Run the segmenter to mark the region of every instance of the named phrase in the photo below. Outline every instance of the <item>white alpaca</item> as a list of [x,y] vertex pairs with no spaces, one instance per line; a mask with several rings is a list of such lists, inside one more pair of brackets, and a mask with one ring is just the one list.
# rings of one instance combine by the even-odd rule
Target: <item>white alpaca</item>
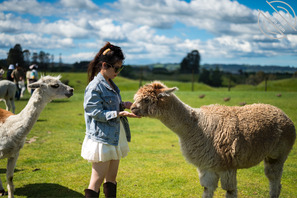
[[15,83],[12,82],[8,80],[1,80],[0,83],[0,98],[4,99],[5,100],[1,100],[5,102],[7,112],[8,111],[12,111],[14,114],[15,110],[15,105],[14,103],[16,91],[16,87]]
[[[49,103],[52,99],[71,97],[73,94],[73,88],[70,87],[60,82],[60,77],[45,76],[38,81],[29,85],[31,88],[36,89],[24,109],[20,113],[16,115],[12,114],[11,112],[0,109],[0,159],[8,158],[7,167],[7,185],[9,198],[14,198],[13,191],[14,193],[13,177],[14,169],[18,158],[20,149],[23,147],[27,134],[28,134],[37,120],[41,112],[48,102]],[[5,192],[0,179],[0,193],[4,194]]]
[[194,109],[180,101],[173,93],[178,88],[168,88],[164,85],[158,82],[154,82],[139,89],[134,98],[135,101],[131,107],[133,113],[140,116],[146,116],[158,119],[179,136],[181,147],[183,154],[187,160],[198,168],[200,183],[204,188],[203,197],[212,197],[220,179],[222,188],[226,191],[226,197],[237,197],[237,184],[236,177],[237,169],[248,168],[258,164],[264,159],[265,173],[270,183],[270,197],[279,197],[281,189],[281,179],[284,163],[295,141],[296,135],[294,124],[283,111],[273,106],[264,104],[258,104],[248,105],[241,107],[232,107],[217,105],[204,106]]

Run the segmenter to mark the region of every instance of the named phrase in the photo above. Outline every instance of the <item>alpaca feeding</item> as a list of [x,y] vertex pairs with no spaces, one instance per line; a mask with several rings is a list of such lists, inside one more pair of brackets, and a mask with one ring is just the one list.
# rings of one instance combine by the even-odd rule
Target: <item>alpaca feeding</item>
[[178,135],[180,142],[182,152],[186,159],[198,168],[200,183],[204,188],[203,197],[212,197],[220,179],[222,188],[226,191],[226,197],[237,197],[237,186],[236,175],[237,169],[248,168],[256,165],[264,160],[265,172],[270,184],[270,197],[279,197],[281,189],[281,180],[284,163],[295,141],[296,135],[294,124],[283,111],[273,106],[265,104],[256,104],[239,107],[235,106],[233,107],[217,105],[202,106],[201,108],[193,108],[185,104],[177,97],[172,92],[178,88],[168,88],[160,82],[154,82],[140,88],[134,96],[135,101],[131,107],[131,111],[136,115],[158,119],[169,128]]
[[[70,98],[73,94],[73,88],[72,88],[60,82],[60,76],[57,77],[45,76],[38,81],[29,85],[31,88],[35,89],[34,93],[29,100],[26,106],[19,114],[15,115],[8,111],[0,109],[0,159],[8,158],[7,167],[7,171],[6,175],[7,179],[8,197],[13,198],[14,197],[13,192],[14,192],[13,177],[14,169],[18,158],[20,149],[23,147],[27,135],[30,131],[37,120],[41,112],[48,102],[54,99],[63,98]],[[4,194],[5,192],[0,179],[0,193]]]
[[12,82],[8,80],[1,80],[0,83],[0,98],[2,98],[5,100],[1,100],[5,102],[7,112],[8,111],[13,111],[11,112],[15,113],[15,105],[14,103],[16,91],[16,87],[15,83]]

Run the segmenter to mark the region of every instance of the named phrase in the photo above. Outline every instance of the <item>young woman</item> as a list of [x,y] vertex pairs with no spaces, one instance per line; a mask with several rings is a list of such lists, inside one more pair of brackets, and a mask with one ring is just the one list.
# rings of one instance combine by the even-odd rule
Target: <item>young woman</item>
[[127,141],[130,141],[130,131],[128,122],[126,117],[139,117],[123,109],[130,109],[132,102],[122,102],[119,89],[112,80],[116,77],[123,68],[122,64],[124,59],[123,53],[120,47],[112,45],[108,42],[105,46],[101,48],[89,65],[88,70],[89,83],[85,91],[84,100],[84,104],[86,128],[86,133],[81,152],[82,157],[92,163],[92,173],[88,189],[85,189],[85,197],[99,197],[100,187],[105,178],[105,182],[103,185],[105,197],[116,197],[116,180],[120,159],[126,156],[129,151],[129,149]]

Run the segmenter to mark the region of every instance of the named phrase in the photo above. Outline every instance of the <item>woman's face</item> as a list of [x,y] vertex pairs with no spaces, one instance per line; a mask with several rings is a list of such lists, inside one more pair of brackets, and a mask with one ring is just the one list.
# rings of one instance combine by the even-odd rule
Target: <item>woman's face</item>
[[[119,74],[120,70],[118,69],[122,67],[122,61],[120,61],[116,62],[114,65],[108,64],[110,63],[103,62],[102,69],[101,68],[101,73],[104,77],[104,78],[108,80],[109,79],[113,79]],[[116,70],[119,70],[119,71],[116,72]]]

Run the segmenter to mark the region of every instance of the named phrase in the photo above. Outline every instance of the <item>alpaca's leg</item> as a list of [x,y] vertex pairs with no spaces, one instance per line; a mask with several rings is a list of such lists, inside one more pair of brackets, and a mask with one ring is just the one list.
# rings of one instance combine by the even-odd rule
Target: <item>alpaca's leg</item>
[[265,172],[266,177],[269,179],[270,187],[270,196],[271,198],[275,198],[279,197],[281,190],[281,180],[284,162],[284,160],[273,159],[269,158],[265,158],[264,162]]
[[19,153],[18,153],[13,157],[8,158],[7,169],[6,178],[7,176],[7,182],[8,194],[8,198],[13,198],[14,196],[14,191],[13,178],[14,171],[16,164],[17,158],[18,160]]
[[221,180],[221,184],[223,189],[226,190],[226,198],[236,198],[237,196],[237,183],[236,176],[237,170],[235,169],[236,170],[231,170],[225,171],[220,173]]
[[12,98],[10,101],[12,109],[12,113],[15,113],[15,107],[14,100]]
[[3,187],[1,179],[0,180],[0,196],[4,196],[5,195],[5,191]]
[[0,99],[5,103],[6,109],[8,112],[10,108],[10,104],[9,103],[8,105],[9,101],[8,99]]
[[198,169],[199,174],[200,184],[204,187],[203,198],[212,198],[216,189],[218,185],[219,177],[215,172],[213,172],[206,170],[200,170]]

